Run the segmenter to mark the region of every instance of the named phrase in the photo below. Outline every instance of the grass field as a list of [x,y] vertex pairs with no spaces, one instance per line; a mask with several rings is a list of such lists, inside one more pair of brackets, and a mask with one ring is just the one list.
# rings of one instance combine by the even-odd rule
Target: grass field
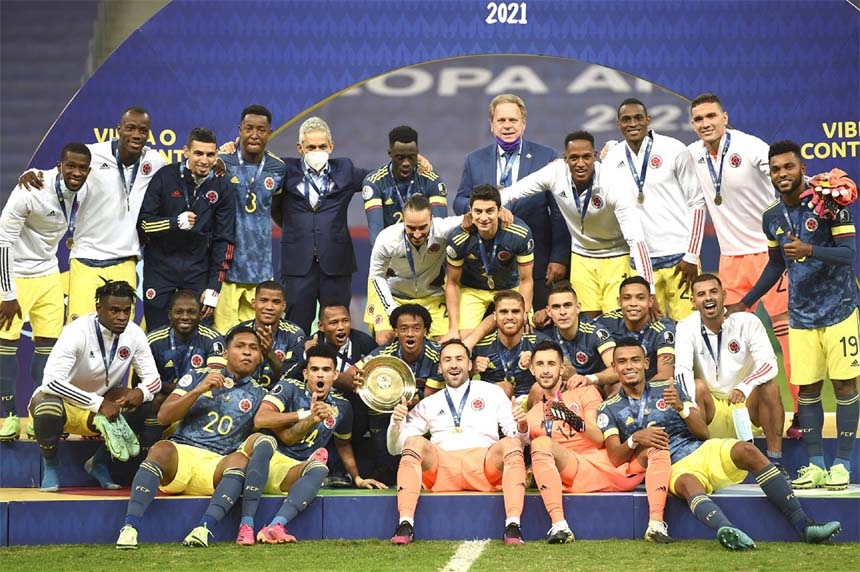
[[[0,568],[5,572],[38,570],[42,565],[65,571],[114,572],[118,570],[204,572],[253,570],[326,571],[338,572],[413,571],[418,572],[444,570],[460,542],[419,541],[407,547],[393,547],[386,542],[374,541],[306,541],[294,545],[241,547],[225,543],[214,544],[207,549],[192,549],[173,544],[144,545],[137,551],[117,551],[113,546],[90,545],[0,548]],[[640,572],[673,570],[730,572],[735,570],[779,572],[785,570],[808,569],[832,572],[860,569],[860,543],[814,546],[798,543],[761,543],[757,550],[744,553],[729,553],[715,541],[682,541],[665,547],[634,540],[580,541],[571,544],[550,546],[542,542],[532,542],[520,547],[505,547],[500,540],[492,540],[469,569],[474,572],[547,572],[555,570],[592,572],[626,570]],[[451,566],[450,571],[466,569]]]

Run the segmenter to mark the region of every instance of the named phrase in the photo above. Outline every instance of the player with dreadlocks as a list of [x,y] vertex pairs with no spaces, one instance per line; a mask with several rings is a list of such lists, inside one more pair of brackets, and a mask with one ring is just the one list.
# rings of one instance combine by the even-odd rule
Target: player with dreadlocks
[[653,447],[641,447],[631,459],[616,468],[603,446],[603,435],[597,424],[597,411],[602,399],[596,387],[589,385],[564,391],[561,376],[563,356],[560,346],[552,340],[544,340],[537,344],[532,355],[530,369],[542,392],[542,402],[535,403],[527,414],[531,436],[532,469],[544,503],[552,522],[548,537],[549,544],[559,544],[572,541],[574,536],[564,516],[562,493],[612,492],[631,491],[644,480],[650,509],[650,520],[645,536],[646,540],[659,543],[673,543],[663,518],[670,473],[669,451],[665,448]]

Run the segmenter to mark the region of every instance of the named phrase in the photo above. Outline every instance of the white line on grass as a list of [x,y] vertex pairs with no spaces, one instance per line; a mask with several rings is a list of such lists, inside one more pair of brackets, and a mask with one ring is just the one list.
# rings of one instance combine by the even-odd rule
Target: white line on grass
[[486,546],[490,542],[490,538],[481,540],[466,541],[460,544],[455,552],[444,568],[439,572],[467,572],[471,566],[480,556]]

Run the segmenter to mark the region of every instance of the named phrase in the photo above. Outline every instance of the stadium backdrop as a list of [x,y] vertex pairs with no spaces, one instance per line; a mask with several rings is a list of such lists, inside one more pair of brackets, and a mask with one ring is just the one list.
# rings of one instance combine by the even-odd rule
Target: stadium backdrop
[[[103,141],[114,136],[121,110],[130,105],[146,106],[152,117],[151,145],[171,162],[179,159],[187,131],[196,126],[210,127],[222,141],[235,137],[241,108],[254,102],[267,106],[275,116],[269,149],[281,156],[294,156],[299,122],[311,115],[324,116],[333,130],[335,153],[370,169],[387,161],[387,132],[396,125],[409,124],[418,130],[420,147],[455,194],[466,152],[491,142],[485,105],[498,93],[515,92],[525,97],[529,112],[526,137],[560,149],[565,133],[585,127],[596,135],[598,145],[619,137],[614,121],[616,105],[626,97],[638,97],[649,105],[655,130],[691,143],[695,138],[689,124],[688,99],[709,90],[722,97],[732,125],[769,141],[790,138],[801,143],[811,173],[837,167],[860,177],[858,126],[860,121],[860,11],[845,0],[642,0],[529,0],[522,2],[383,0],[258,1],[171,2],[130,36],[87,81],[57,119],[32,158],[32,167],[52,167],[63,144],[69,141]],[[365,218],[358,198],[349,212],[361,268],[353,280],[355,318],[363,299],[369,254]],[[704,268],[716,269],[716,244],[711,232],[705,246]],[[19,391],[29,396],[29,382],[19,378]],[[30,368],[22,362],[22,379]]]

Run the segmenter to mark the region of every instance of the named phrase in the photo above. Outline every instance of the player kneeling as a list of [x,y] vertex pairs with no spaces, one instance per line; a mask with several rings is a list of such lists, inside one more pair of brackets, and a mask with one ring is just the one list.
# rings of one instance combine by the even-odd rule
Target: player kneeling
[[[532,356],[530,368],[544,398],[529,409],[528,424],[530,429],[532,464],[535,480],[552,523],[547,539],[551,545],[571,541],[575,538],[564,516],[562,493],[616,492],[633,491],[644,479],[650,508],[650,520],[644,539],[659,543],[673,543],[663,518],[670,472],[670,458],[666,443],[643,444],[625,457],[609,455],[604,447],[604,436],[597,424],[597,412],[602,400],[597,387],[590,385],[563,391],[562,372],[563,353],[560,346],[549,339],[538,343]],[[608,439],[618,441],[617,434]]]
[[670,450],[673,465],[669,485],[670,492],[684,499],[698,520],[716,532],[718,541],[729,550],[746,550],[755,548],[755,542],[745,533],[733,525],[708,495],[712,492],[743,481],[750,470],[767,497],[791,523],[807,543],[824,543],[841,530],[841,524],[835,521],[822,524],[809,520],[790,486],[778,469],[752,443],[729,439],[710,439],[707,425],[680,382],[645,380],[647,365],[644,348],[633,338],[618,340],[613,357],[613,366],[618,374],[622,387],[618,394],[601,404],[598,423],[607,438],[606,444],[611,456],[629,455],[640,445],[661,443]]
[[[414,516],[422,483],[429,492],[473,491],[492,492],[502,488],[506,514],[504,544],[523,544],[520,521],[524,500],[525,470],[523,447],[528,441],[528,428],[524,410],[511,399],[511,406],[503,390],[497,386],[480,380],[469,380],[471,365],[468,348],[459,340],[454,339],[442,344],[440,352],[440,367],[446,388],[420,401],[414,409],[408,412],[405,398],[393,411],[387,434],[389,452],[393,455],[402,454],[397,476],[399,524],[390,542],[402,545],[408,544],[413,540]],[[506,437],[499,439],[499,429]]]

